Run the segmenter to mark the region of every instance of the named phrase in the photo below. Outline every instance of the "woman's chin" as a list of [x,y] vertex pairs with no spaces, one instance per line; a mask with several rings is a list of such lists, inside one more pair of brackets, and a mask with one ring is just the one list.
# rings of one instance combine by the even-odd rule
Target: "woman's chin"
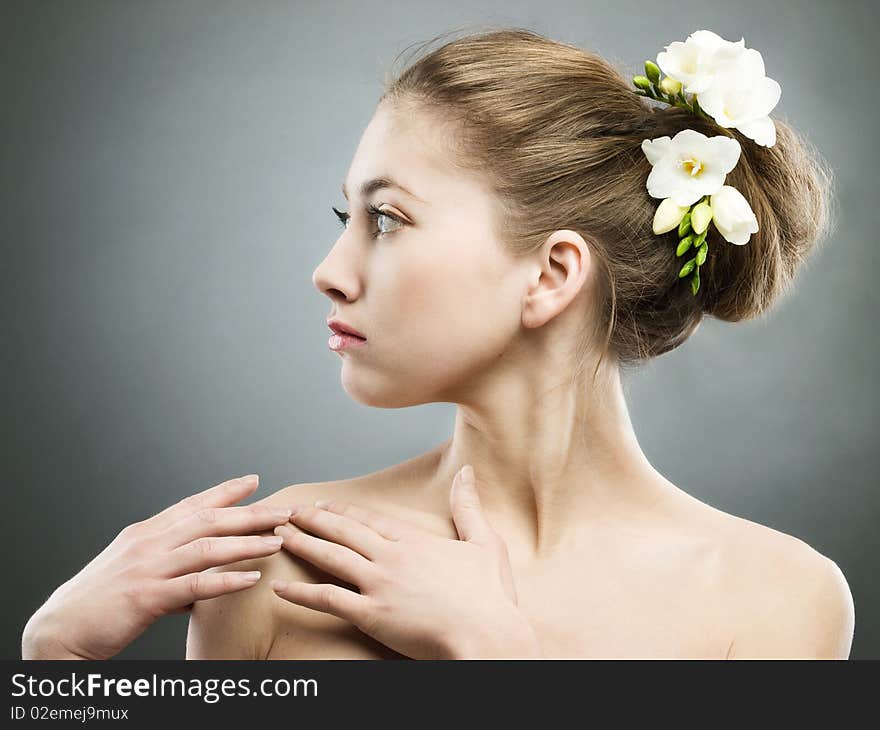
[[423,404],[428,401],[417,393],[408,392],[401,387],[400,383],[391,379],[387,382],[377,382],[374,378],[365,377],[363,373],[352,373],[350,368],[344,366],[342,371],[341,378],[342,387],[351,398],[362,405],[379,408],[400,408]]

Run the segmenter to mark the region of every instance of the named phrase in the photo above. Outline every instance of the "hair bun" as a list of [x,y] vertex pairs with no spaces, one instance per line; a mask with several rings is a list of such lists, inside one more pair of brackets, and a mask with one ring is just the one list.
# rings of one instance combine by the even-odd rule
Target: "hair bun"
[[714,238],[710,243],[702,306],[704,313],[725,321],[734,322],[758,317],[790,289],[799,268],[827,237],[832,225],[833,186],[835,180],[833,170],[817,149],[787,123],[774,118],[777,138],[773,147],[760,146],[735,130],[726,130],[740,142],[742,152],[738,165],[728,174],[726,183],[738,189],[750,204],[760,227],[745,245],[735,245],[728,242],[710,225]]

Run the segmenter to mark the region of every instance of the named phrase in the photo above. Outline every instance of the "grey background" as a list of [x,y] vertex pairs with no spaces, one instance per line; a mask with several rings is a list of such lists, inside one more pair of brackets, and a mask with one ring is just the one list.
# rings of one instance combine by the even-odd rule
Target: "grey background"
[[[431,448],[451,433],[455,406],[439,403],[390,412],[352,402],[340,385],[338,356],[326,347],[329,300],[313,288],[310,276],[339,233],[330,205],[345,206],[339,187],[379,93],[383,71],[403,47],[449,29],[482,24],[524,26],[598,51],[632,74],[670,42],[703,27],[759,50],[784,92],[774,115],[791,121],[822,149],[838,174],[839,225],[824,251],[802,272],[795,292],[764,319],[736,326],[708,320],[686,345],[648,364],[625,384],[641,446],[658,469],[688,492],[716,507],[799,537],[837,562],[847,577],[857,606],[853,658],[880,657],[876,456],[878,431],[877,169],[876,12],[873,3],[773,2],[560,2],[339,2],[3,2],[0,23],[0,177],[3,302],[3,464],[7,487],[3,536],[9,587],[2,605],[2,655],[18,658],[23,624],[49,593],[101,550],[123,526],[227,478],[257,471],[262,485],[248,503],[292,483],[348,478],[396,463]],[[118,658],[183,658],[187,616],[172,616],[157,623]]]

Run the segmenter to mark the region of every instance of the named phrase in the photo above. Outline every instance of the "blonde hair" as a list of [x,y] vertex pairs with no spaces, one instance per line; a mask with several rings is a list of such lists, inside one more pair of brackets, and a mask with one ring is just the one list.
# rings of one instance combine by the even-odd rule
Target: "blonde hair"
[[[386,75],[381,101],[431,113],[441,129],[445,123],[451,160],[463,171],[484,177],[498,197],[497,235],[515,256],[537,251],[553,230],[566,227],[583,235],[598,263],[592,332],[584,331],[576,371],[581,372],[589,341],[603,342],[594,377],[609,349],[621,367],[673,350],[688,338],[705,314],[730,322],[755,318],[789,287],[799,265],[830,230],[833,174],[819,154],[791,126],[774,118],[778,141],[770,149],[681,108],[658,106],[633,92],[632,80],[597,54],[518,27],[470,33],[430,50],[447,32],[420,45],[423,54],[398,74]],[[724,182],[737,188],[751,204],[760,228],[745,246],[729,244],[710,224],[708,257],[701,271],[702,284],[696,296],[678,273],[683,260],[674,255],[678,238],[653,234],[652,220],[659,201],[647,195],[646,180],[651,168],[640,146],[643,139],[675,134],[688,127],[710,136],[721,134],[736,138],[743,149],[739,162]]]

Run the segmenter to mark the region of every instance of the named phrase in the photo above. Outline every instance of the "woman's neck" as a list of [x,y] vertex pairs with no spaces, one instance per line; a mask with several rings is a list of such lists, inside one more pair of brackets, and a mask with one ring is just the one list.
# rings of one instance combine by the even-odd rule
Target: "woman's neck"
[[653,504],[668,491],[665,482],[647,460],[634,434],[625,401],[617,367],[602,372],[602,379],[591,385],[550,384],[546,374],[498,376],[472,390],[466,402],[458,402],[453,436],[440,447],[434,483],[444,484],[447,491],[456,471],[467,462],[473,466],[481,503],[490,523],[503,537],[510,536],[537,558],[553,555],[592,523],[626,516]]

